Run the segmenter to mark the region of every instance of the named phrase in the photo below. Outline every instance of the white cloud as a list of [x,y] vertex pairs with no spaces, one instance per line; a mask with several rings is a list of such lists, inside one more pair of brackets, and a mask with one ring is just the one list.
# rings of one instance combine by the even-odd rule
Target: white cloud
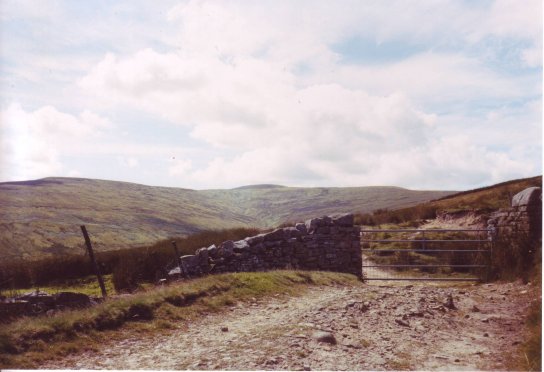
[[[130,169],[145,164],[143,155],[175,153],[180,159],[170,161],[165,168],[170,177],[187,180],[187,186],[214,187],[266,182],[293,184],[360,185],[364,184],[435,185],[477,185],[511,176],[521,176],[539,172],[533,153],[519,151],[523,138],[516,135],[507,143],[505,127],[524,118],[520,133],[534,133],[535,117],[509,107],[508,102],[525,102],[541,94],[541,80],[533,73],[505,73],[488,61],[500,59],[503,41],[523,66],[516,69],[541,65],[542,24],[541,5],[538,1],[526,2],[524,6],[512,1],[479,2],[390,0],[386,1],[311,1],[305,2],[187,1],[174,6],[160,18],[123,29],[124,22],[109,20],[95,29],[76,25],[78,36],[89,41],[103,41],[113,34],[102,59],[93,54],[91,69],[82,58],[36,59],[29,74],[17,73],[39,83],[46,68],[61,72],[63,63],[79,61],[71,71],[87,70],[77,83],[78,93],[71,102],[85,103],[90,108],[124,108],[148,113],[184,127],[191,137],[181,146],[171,139],[170,146],[123,144],[112,138],[80,150],[89,154],[116,154],[119,164]],[[60,156],[78,145],[73,139],[68,146],[57,143],[87,131],[89,135],[109,126],[110,122],[88,111],[74,117],[47,106],[26,115],[34,121],[57,147],[42,162],[57,170],[61,169]],[[350,62],[333,47],[342,41],[359,38],[382,45],[397,43],[410,52],[378,64]],[[209,163],[190,155],[189,146],[202,146],[199,151],[217,153]],[[115,8],[122,14],[133,14],[130,3],[121,3]],[[69,45],[75,40],[68,36],[57,44]],[[169,7],[162,2],[154,15]],[[501,127],[501,133],[488,135],[494,128]],[[532,150],[542,145],[530,142]],[[493,138],[503,145],[494,147]],[[167,27],[159,25],[167,19]]]
[[139,166],[139,162],[137,158],[133,157],[124,157],[121,156],[117,157],[117,159],[118,163],[123,167],[130,168],[135,168]]
[[462,104],[457,110],[465,109],[478,100],[494,100],[523,98],[529,94],[538,94],[542,88],[540,82],[531,77],[512,77],[502,76],[489,68],[479,61],[460,54],[430,53],[422,53],[401,61],[376,66],[340,66],[336,71],[320,75],[312,78],[319,81],[334,79],[347,86],[357,86],[364,87],[375,94],[389,94],[393,91],[400,90],[419,102],[429,107],[445,107]]
[[31,19],[35,20],[56,18],[61,12],[61,6],[59,2],[55,0],[51,0],[46,2],[39,0],[3,0],[0,3],[0,19],[5,21],[11,19]]
[[110,125],[108,120],[88,111],[84,111],[78,116],[63,113],[51,106],[45,106],[32,112],[26,112],[19,104],[13,103],[0,113],[0,132],[2,156],[0,170],[1,170],[0,179],[5,180],[38,178],[60,174],[64,169],[60,156],[68,149],[77,149],[84,141],[91,141],[100,136],[102,129]]
[[[274,61],[249,57],[225,61],[218,57],[189,56],[175,53],[160,53],[147,49],[125,59],[109,55],[79,82],[83,87],[115,102],[128,103],[193,129],[190,135],[214,147],[228,150],[233,155],[219,155],[205,167],[196,167],[187,159],[168,168],[170,176],[182,176],[190,184],[202,187],[233,186],[250,183],[319,184],[353,185],[370,184],[394,184],[441,187],[441,182],[457,185],[467,182],[478,185],[485,179],[501,180],[499,176],[521,176],[537,170],[506,154],[488,149],[489,143],[474,145],[468,153],[463,149],[475,141],[468,136],[462,144],[437,141],[437,131],[445,122],[441,116],[421,108],[422,104],[444,106],[473,99],[509,99],[522,97],[530,87],[523,87],[520,82],[502,78],[475,61],[459,55],[424,54],[384,67],[338,67],[338,71],[301,78]],[[453,133],[465,127],[462,114],[458,123],[450,123]],[[463,153],[446,155],[449,150]]]
[[[161,109],[154,109],[173,121],[186,122],[204,116],[209,107],[223,105],[227,116],[234,103],[229,98],[230,92],[246,106],[259,106],[246,114],[251,115],[266,103],[257,98],[266,96],[268,102],[278,99],[277,92],[298,85],[338,83],[351,88],[362,89],[371,94],[388,95],[400,90],[418,103],[449,105],[453,100],[466,102],[477,99],[518,98],[527,92],[539,94],[541,88],[538,80],[531,77],[502,76],[487,66],[483,57],[472,52],[470,58],[458,46],[453,53],[447,46],[481,42],[488,37],[512,37],[533,45],[519,50],[519,59],[531,66],[538,65],[541,40],[541,26],[540,3],[533,1],[523,7],[514,2],[500,1],[488,4],[468,5],[453,1],[422,2],[388,1],[352,2],[313,2],[302,11],[299,3],[268,3],[250,4],[243,2],[188,1],[173,7],[167,15],[171,23],[180,25],[175,49],[163,54],[147,48],[128,56],[109,54],[80,81],[80,85],[91,90],[102,90],[108,99],[113,95],[125,102],[132,102],[151,110],[158,101]],[[381,42],[403,40],[409,49],[412,42],[427,45],[427,49],[409,57],[379,66],[343,65],[330,46],[354,35],[360,35]],[[296,70],[301,66],[310,71],[301,77]],[[222,116],[207,118],[211,121],[226,119]],[[391,14],[404,14],[393,18]]]
[[423,146],[414,145],[388,151],[367,152],[363,149],[358,152],[353,152],[356,146],[338,149],[338,155],[344,155],[336,158],[330,154],[322,153],[314,146],[287,147],[276,146],[258,148],[241,154],[231,159],[217,158],[210,162],[207,167],[183,174],[186,180],[202,187],[219,184],[223,187],[233,187],[245,184],[266,183],[274,183],[304,186],[326,185],[332,186],[389,185],[402,185],[415,188],[442,189],[446,187],[455,188],[461,185],[480,185],[535,174],[539,171],[533,164],[516,160],[503,153],[490,151],[484,147],[473,145],[471,139],[465,135],[438,140],[434,140]]
[[176,177],[187,176],[192,169],[192,163],[190,160],[180,159],[176,159],[175,157],[170,160],[170,164],[168,169],[170,177],[171,176]]
[[[315,108],[306,106],[305,90],[332,90],[343,87],[363,95],[393,95],[400,91],[422,106],[445,108],[457,104],[464,105],[455,109],[465,109],[474,100],[481,100],[521,98],[529,92],[536,95],[540,88],[539,83],[526,78],[516,80],[504,78],[488,70],[477,62],[458,55],[444,55],[424,54],[391,65],[378,67],[352,66],[340,66],[333,72],[324,71],[309,77],[299,77],[281,64],[254,58],[240,58],[227,62],[212,58],[194,58],[172,53],[163,54],[148,49],[124,59],[109,55],[79,82],[82,87],[96,94],[97,99],[103,98],[111,104],[126,103],[145,109],[179,124],[194,127],[192,135],[218,146],[231,145],[247,146],[244,130],[248,127],[265,134],[268,127],[287,126],[300,120],[300,116]],[[344,101],[344,97],[328,95],[324,101],[317,104],[318,108],[325,104],[338,107],[338,111],[346,112],[356,109],[354,100]],[[252,136],[252,142],[259,141],[260,136]]]
[[497,0],[492,3],[488,16],[483,19],[481,23],[475,23],[471,26],[475,28],[474,34],[483,37],[489,34],[530,40],[537,42],[542,40],[542,2],[538,0],[528,0],[521,3],[516,0]]
[[295,2],[262,1],[258,3],[249,3],[245,1],[231,1],[227,3],[215,1],[188,1],[173,7],[168,14],[168,20],[179,23],[178,45],[182,50],[215,55],[249,55],[260,53],[272,58],[295,61],[297,57],[303,56],[308,60],[308,51],[318,51],[317,55],[330,52],[326,46],[343,38],[358,35],[373,39],[379,43],[395,40],[403,40],[410,44],[433,44],[440,46],[463,43],[477,43],[488,37],[505,37],[529,41],[537,45],[542,39],[542,3],[538,0],[528,0],[521,4],[515,0],[499,0],[487,2],[460,2],[456,0],[421,1],[389,0],[360,1],[354,0],[330,2],[331,1],[312,1]]
[[534,47],[524,49],[521,54],[521,58],[525,65],[529,67],[537,67],[542,66],[543,54],[542,43]]

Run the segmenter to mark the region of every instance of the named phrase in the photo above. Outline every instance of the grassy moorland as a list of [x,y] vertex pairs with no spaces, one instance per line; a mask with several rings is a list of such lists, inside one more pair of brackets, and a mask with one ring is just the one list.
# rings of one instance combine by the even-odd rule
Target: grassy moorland
[[[338,284],[361,285],[354,275],[325,272],[273,271],[264,273],[239,273],[216,275],[139,292],[129,297],[113,298],[91,308],[61,312],[49,317],[24,318],[9,324],[0,325],[0,368],[38,368],[43,360],[59,357],[98,345],[103,341],[117,337],[125,338],[132,332],[139,337],[147,333],[170,329],[177,329],[183,326],[181,321],[192,319],[201,314],[218,311],[226,306],[254,298],[276,295],[300,296],[309,285],[319,285],[324,286]],[[122,329],[125,332],[114,332]]]
[[[321,285],[342,284],[359,285],[355,277],[346,274],[307,272],[277,271],[265,273],[240,273],[211,276],[156,288],[146,284],[153,281],[154,270],[162,267],[173,257],[170,238],[147,246],[115,251],[103,251],[98,254],[99,259],[109,267],[107,280],[110,289],[115,285],[116,277],[125,280],[125,288],[136,290],[132,296],[109,299],[94,308],[59,313],[49,317],[25,318],[0,326],[0,367],[35,368],[43,361],[97,346],[104,340],[180,328],[180,320],[189,320],[201,314],[216,311],[236,302],[276,294],[295,295],[302,294],[308,285]],[[435,217],[438,211],[456,212],[469,210],[484,213],[509,205],[511,196],[528,186],[541,186],[541,177],[534,177],[461,193],[427,203],[395,210],[381,210],[357,216],[360,222],[364,219],[374,219],[373,223],[417,224],[418,220]],[[35,284],[40,280],[47,282],[48,276],[59,275],[59,282],[49,287],[50,291],[77,288],[98,293],[96,286],[85,279],[70,279],[86,275],[82,269],[87,258],[80,255],[62,255],[62,263],[58,257],[28,262],[20,261],[20,266],[4,266],[8,270],[20,269],[20,277]],[[497,246],[493,266],[496,279],[516,279],[530,272],[530,279],[540,288],[541,250],[532,255],[530,261],[525,260],[523,242],[507,242]],[[521,343],[514,369],[538,370],[541,365],[541,303],[533,305],[526,321],[528,341]],[[256,233],[257,229],[232,229],[221,231],[201,232],[176,240],[182,254],[194,252],[197,248],[229,239],[236,239]],[[277,186],[259,186],[263,193],[272,192]],[[36,269],[29,278],[25,278],[30,268]],[[415,258],[430,260],[431,256]],[[219,191],[208,191],[212,194]]]
[[365,225],[377,225],[387,223],[407,223],[410,225],[416,225],[422,220],[435,218],[439,212],[453,213],[470,211],[479,214],[485,214],[503,208],[508,208],[511,203],[511,198],[517,193],[529,187],[535,186],[542,187],[542,176],[536,177],[514,180],[486,187],[451,194],[447,196],[405,208],[387,209],[377,209],[370,213],[361,213],[356,216],[356,222]]
[[249,227],[267,228],[274,227],[285,221],[297,221],[334,212],[369,212],[379,208],[393,209],[415,205],[422,202],[452,194],[446,191],[416,191],[395,187],[311,188],[286,187],[271,185],[259,185],[227,190],[193,190],[177,188],[155,187],[123,182],[70,178],[47,178],[34,181],[0,183],[0,255],[5,259],[34,259],[42,257],[82,253],[84,245],[79,226],[86,225],[96,250],[105,251],[151,244],[158,240],[176,236],[185,236],[199,231]]
[[542,176],[535,176],[537,177],[513,180],[486,187],[466,191],[449,195],[441,198],[430,203],[438,208],[449,212],[453,212],[461,210],[467,210],[492,211],[497,209],[510,207],[512,197],[519,192],[529,187],[542,187]]

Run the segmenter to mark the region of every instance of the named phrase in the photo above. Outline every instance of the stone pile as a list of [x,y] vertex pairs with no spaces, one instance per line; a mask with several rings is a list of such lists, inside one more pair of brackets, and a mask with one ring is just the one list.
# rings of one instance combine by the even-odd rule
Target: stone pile
[[360,246],[359,227],[354,225],[354,218],[352,214],[338,214],[311,219],[303,223],[298,223],[293,227],[278,228],[274,231],[250,237],[237,241],[226,241],[218,246],[214,245],[197,250],[194,255],[181,256],[182,267],[170,271],[169,276],[198,276],[210,273],[262,271],[277,269],[299,269],[333,271],[350,273],[362,278],[362,259]]

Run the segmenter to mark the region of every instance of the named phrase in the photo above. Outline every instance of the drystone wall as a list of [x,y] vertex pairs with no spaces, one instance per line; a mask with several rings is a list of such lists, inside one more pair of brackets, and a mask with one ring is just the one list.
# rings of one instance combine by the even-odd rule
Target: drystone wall
[[352,214],[338,214],[308,220],[304,223],[298,223],[292,227],[280,228],[268,233],[261,234],[236,241],[226,241],[218,246],[214,245],[196,250],[195,255],[187,255],[180,258],[181,266],[170,270],[169,276],[199,276],[211,273],[262,271],[277,269],[296,269],[332,271],[350,273],[362,278],[362,259],[360,245],[359,227],[354,225],[354,218]]
[[512,199],[511,208],[499,210],[491,215],[488,221],[488,228],[494,229],[495,236],[499,238],[504,237],[513,237],[517,235],[527,237],[531,242],[536,243],[541,240],[542,232],[542,204],[541,189],[538,187],[530,187],[515,195]]

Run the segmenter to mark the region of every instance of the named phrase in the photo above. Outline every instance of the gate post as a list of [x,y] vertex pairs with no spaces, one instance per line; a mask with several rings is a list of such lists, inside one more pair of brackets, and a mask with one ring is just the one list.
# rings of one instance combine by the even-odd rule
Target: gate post
[[493,226],[489,229],[488,230],[489,250],[487,262],[486,278],[486,282],[488,282],[489,281],[492,264],[492,260],[493,250],[494,245],[496,236],[496,231],[494,226]]

